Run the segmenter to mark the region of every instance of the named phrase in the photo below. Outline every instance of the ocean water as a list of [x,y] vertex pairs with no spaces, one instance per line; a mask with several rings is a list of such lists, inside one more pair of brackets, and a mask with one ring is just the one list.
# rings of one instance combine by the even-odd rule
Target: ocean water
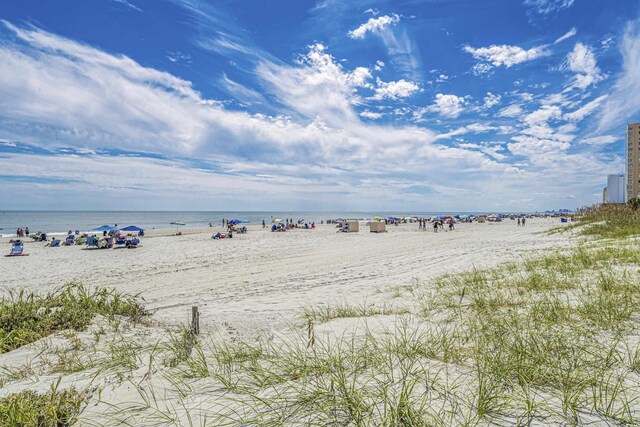
[[412,216],[427,217],[444,214],[462,214],[466,212],[323,212],[267,211],[243,212],[221,211],[117,211],[105,212],[93,211],[0,211],[0,234],[4,236],[13,235],[19,227],[29,227],[30,232],[34,233],[39,231],[56,234],[63,234],[70,230],[86,231],[104,225],[117,225],[121,227],[133,225],[146,229],[175,227],[169,223],[177,220],[185,223],[187,227],[206,227],[210,222],[214,225],[220,225],[223,218],[228,219],[242,219],[250,221],[250,224],[261,224],[263,220],[269,223],[272,219],[281,218],[292,218],[296,221],[302,219],[309,222],[314,221],[318,224],[322,220],[341,218],[357,219],[370,218],[377,215],[383,216]]

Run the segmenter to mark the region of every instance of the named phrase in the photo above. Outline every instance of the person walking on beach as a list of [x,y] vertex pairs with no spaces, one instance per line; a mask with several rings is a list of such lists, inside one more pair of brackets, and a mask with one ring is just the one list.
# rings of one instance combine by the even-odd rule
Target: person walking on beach
[[28,238],[30,234],[29,227],[26,227],[25,232],[26,237]]
[[518,227],[522,226],[521,225],[521,221],[520,217],[518,217],[517,222]]
[[267,227],[266,226],[265,220],[262,220],[262,225],[263,229]]
[[526,226],[525,225],[525,217],[522,217],[522,227]]
[[433,228],[435,233],[439,232],[438,231],[438,221],[434,221],[433,224]]
[[451,219],[449,221],[449,231],[453,231],[454,229],[454,221],[455,220]]

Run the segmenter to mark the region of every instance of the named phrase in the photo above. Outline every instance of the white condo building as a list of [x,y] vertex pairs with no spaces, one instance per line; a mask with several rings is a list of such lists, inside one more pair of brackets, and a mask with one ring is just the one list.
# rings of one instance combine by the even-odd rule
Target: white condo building
[[605,202],[610,203],[626,203],[625,180],[625,174],[612,174],[607,176],[606,198]]

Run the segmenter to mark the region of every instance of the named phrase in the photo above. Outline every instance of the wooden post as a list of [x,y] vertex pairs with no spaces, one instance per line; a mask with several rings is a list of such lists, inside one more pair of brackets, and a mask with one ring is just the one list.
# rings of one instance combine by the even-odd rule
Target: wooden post
[[199,323],[199,314],[198,307],[196,306],[192,306],[192,323],[191,325],[192,333],[196,335],[199,335],[199,328],[200,330]]

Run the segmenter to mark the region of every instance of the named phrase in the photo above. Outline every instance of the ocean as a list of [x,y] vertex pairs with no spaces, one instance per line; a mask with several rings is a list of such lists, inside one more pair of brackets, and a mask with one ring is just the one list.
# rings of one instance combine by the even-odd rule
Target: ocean
[[247,220],[252,224],[261,224],[263,220],[269,223],[272,219],[281,218],[292,218],[296,221],[302,219],[308,222],[314,221],[318,224],[322,220],[341,218],[356,219],[370,218],[377,215],[384,216],[412,216],[427,217],[444,214],[465,214],[465,212],[326,212],[266,211],[243,212],[223,211],[68,211],[0,211],[0,234],[5,237],[16,234],[16,229],[28,227],[32,233],[40,231],[52,234],[64,234],[69,230],[74,230],[86,231],[104,225],[108,225],[124,227],[134,225],[145,229],[164,228],[174,227],[170,223],[177,220],[185,223],[187,227],[206,227],[211,223],[215,225],[220,225],[223,218],[228,219],[242,219]]

